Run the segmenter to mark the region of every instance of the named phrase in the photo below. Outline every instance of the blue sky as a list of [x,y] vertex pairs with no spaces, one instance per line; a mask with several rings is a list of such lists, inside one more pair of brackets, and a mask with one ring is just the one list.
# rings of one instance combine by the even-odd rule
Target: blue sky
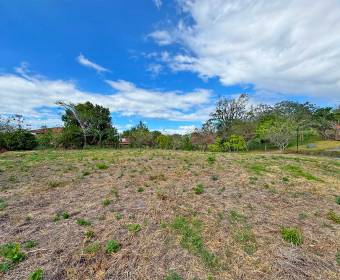
[[267,102],[271,103],[285,99],[304,101],[308,100],[321,105],[336,105],[340,97],[340,71],[338,66],[340,62],[340,3],[335,0],[318,1],[311,4],[308,0],[289,1],[181,0],[104,1],[76,0],[26,0],[0,1],[0,99],[0,114],[20,113],[35,127],[60,125],[60,111],[54,104],[58,99],[76,103],[88,100],[110,108],[114,124],[122,131],[143,119],[151,129],[162,129],[171,132],[184,132],[200,125],[207,118],[219,96],[236,96],[241,93],[250,93],[252,103]]

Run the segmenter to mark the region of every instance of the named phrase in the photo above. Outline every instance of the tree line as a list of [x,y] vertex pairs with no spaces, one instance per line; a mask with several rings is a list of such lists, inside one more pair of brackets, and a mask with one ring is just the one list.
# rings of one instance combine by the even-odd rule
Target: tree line
[[260,149],[277,148],[283,151],[290,145],[296,145],[298,149],[299,144],[312,139],[330,139],[334,137],[334,126],[340,123],[340,108],[322,107],[307,102],[303,103],[292,101],[283,101],[273,105],[263,104],[255,105],[250,103],[248,95],[244,94],[236,98],[222,98],[217,101],[215,110],[211,113],[209,118],[201,127],[185,135],[174,134],[169,135],[156,131],[152,131],[141,121],[135,126],[119,134],[117,130],[113,125],[109,109],[89,102],[74,104],[60,101],[56,103],[65,109],[62,119],[64,126],[60,133],[55,133],[47,128],[45,133],[36,136],[31,133],[29,129],[25,128],[23,118],[18,115],[0,118],[0,149],[13,150],[19,150],[32,149],[36,147],[47,148],[85,148],[89,146],[109,147],[118,148],[122,138],[128,139],[129,147],[141,148],[145,147],[167,149],[226,151],[242,151],[252,149]]

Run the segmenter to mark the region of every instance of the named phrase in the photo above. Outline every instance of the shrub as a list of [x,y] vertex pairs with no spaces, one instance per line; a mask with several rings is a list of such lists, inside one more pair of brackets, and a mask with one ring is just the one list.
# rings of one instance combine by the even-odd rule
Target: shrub
[[35,135],[23,129],[18,129],[18,130],[2,133],[2,140],[1,140],[4,144],[5,148],[8,150],[30,150],[34,149],[37,145],[37,141]]
[[300,230],[296,228],[283,227],[281,230],[281,234],[283,239],[288,242],[296,246],[298,246],[302,244],[303,243],[303,239],[302,234]]
[[83,147],[84,139],[83,140],[83,135],[81,131],[81,129],[76,126],[69,126],[71,127],[64,128],[62,132],[58,136],[56,140],[57,146],[60,146],[64,148],[79,148]]
[[115,240],[109,240],[106,245],[106,252],[109,254],[118,252],[120,248],[120,244]]
[[142,187],[140,187],[136,190],[139,192],[143,192],[144,190],[144,188]]
[[29,275],[29,280],[42,280],[43,278],[43,270],[40,268],[38,268]]
[[234,134],[230,136],[227,141],[224,142],[224,150],[229,151],[244,151],[247,149],[247,145],[245,139],[242,137],[244,136],[234,135]]
[[53,147],[55,143],[54,142],[54,135],[51,129],[47,129],[46,127],[46,132],[41,134],[37,135],[37,138],[38,146],[42,148],[49,148]]
[[198,184],[197,186],[193,188],[194,192],[199,195],[199,194],[203,194],[204,192],[204,188],[203,184]]

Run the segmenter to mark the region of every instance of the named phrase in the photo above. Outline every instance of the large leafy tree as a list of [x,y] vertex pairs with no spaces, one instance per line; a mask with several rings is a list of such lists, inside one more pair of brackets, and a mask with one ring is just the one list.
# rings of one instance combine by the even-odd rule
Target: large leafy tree
[[105,108],[99,105],[95,105],[90,102],[80,103],[76,105],[71,103],[60,102],[56,103],[65,108],[65,113],[62,117],[63,122],[66,129],[74,127],[78,127],[82,132],[84,140],[84,148],[89,141],[92,144],[97,144],[101,145],[103,139],[107,136],[112,134],[112,130],[116,130],[112,127],[111,120],[110,112],[108,108]]
[[225,137],[230,131],[232,124],[236,121],[240,121],[246,119],[248,115],[247,107],[248,99],[248,95],[242,93],[238,98],[232,99],[226,98],[222,98],[217,102],[215,111],[210,114],[210,118],[208,121],[209,124],[214,126],[218,134]]
[[153,136],[152,135],[147,126],[141,121],[134,127],[133,127],[129,130],[124,131],[122,135],[124,137],[126,137],[130,139],[131,145],[136,147],[141,148],[144,146],[149,146],[152,141]]
[[323,107],[325,108],[320,108],[316,109],[313,115],[313,122],[312,126],[316,129],[323,139],[327,139],[330,135],[330,131],[332,131],[334,126],[338,121],[337,112],[330,107]]

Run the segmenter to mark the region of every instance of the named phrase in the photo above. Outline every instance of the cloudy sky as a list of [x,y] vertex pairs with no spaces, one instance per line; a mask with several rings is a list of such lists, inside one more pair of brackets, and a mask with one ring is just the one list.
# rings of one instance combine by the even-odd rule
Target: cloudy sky
[[222,96],[236,96],[241,93],[248,93],[253,103],[266,102],[272,103],[282,100],[310,101],[322,105],[337,105],[340,99],[340,0],[311,1],[307,0],[123,0],[108,1],[104,0],[28,0],[0,1],[0,114],[22,114],[33,127],[60,125],[61,109],[54,105],[59,100],[76,103],[88,101],[110,107],[114,124],[122,131],[142,120],[152,129],[165,130],[169,132],[185,132],[201,125],[208,117],[217,99]]

